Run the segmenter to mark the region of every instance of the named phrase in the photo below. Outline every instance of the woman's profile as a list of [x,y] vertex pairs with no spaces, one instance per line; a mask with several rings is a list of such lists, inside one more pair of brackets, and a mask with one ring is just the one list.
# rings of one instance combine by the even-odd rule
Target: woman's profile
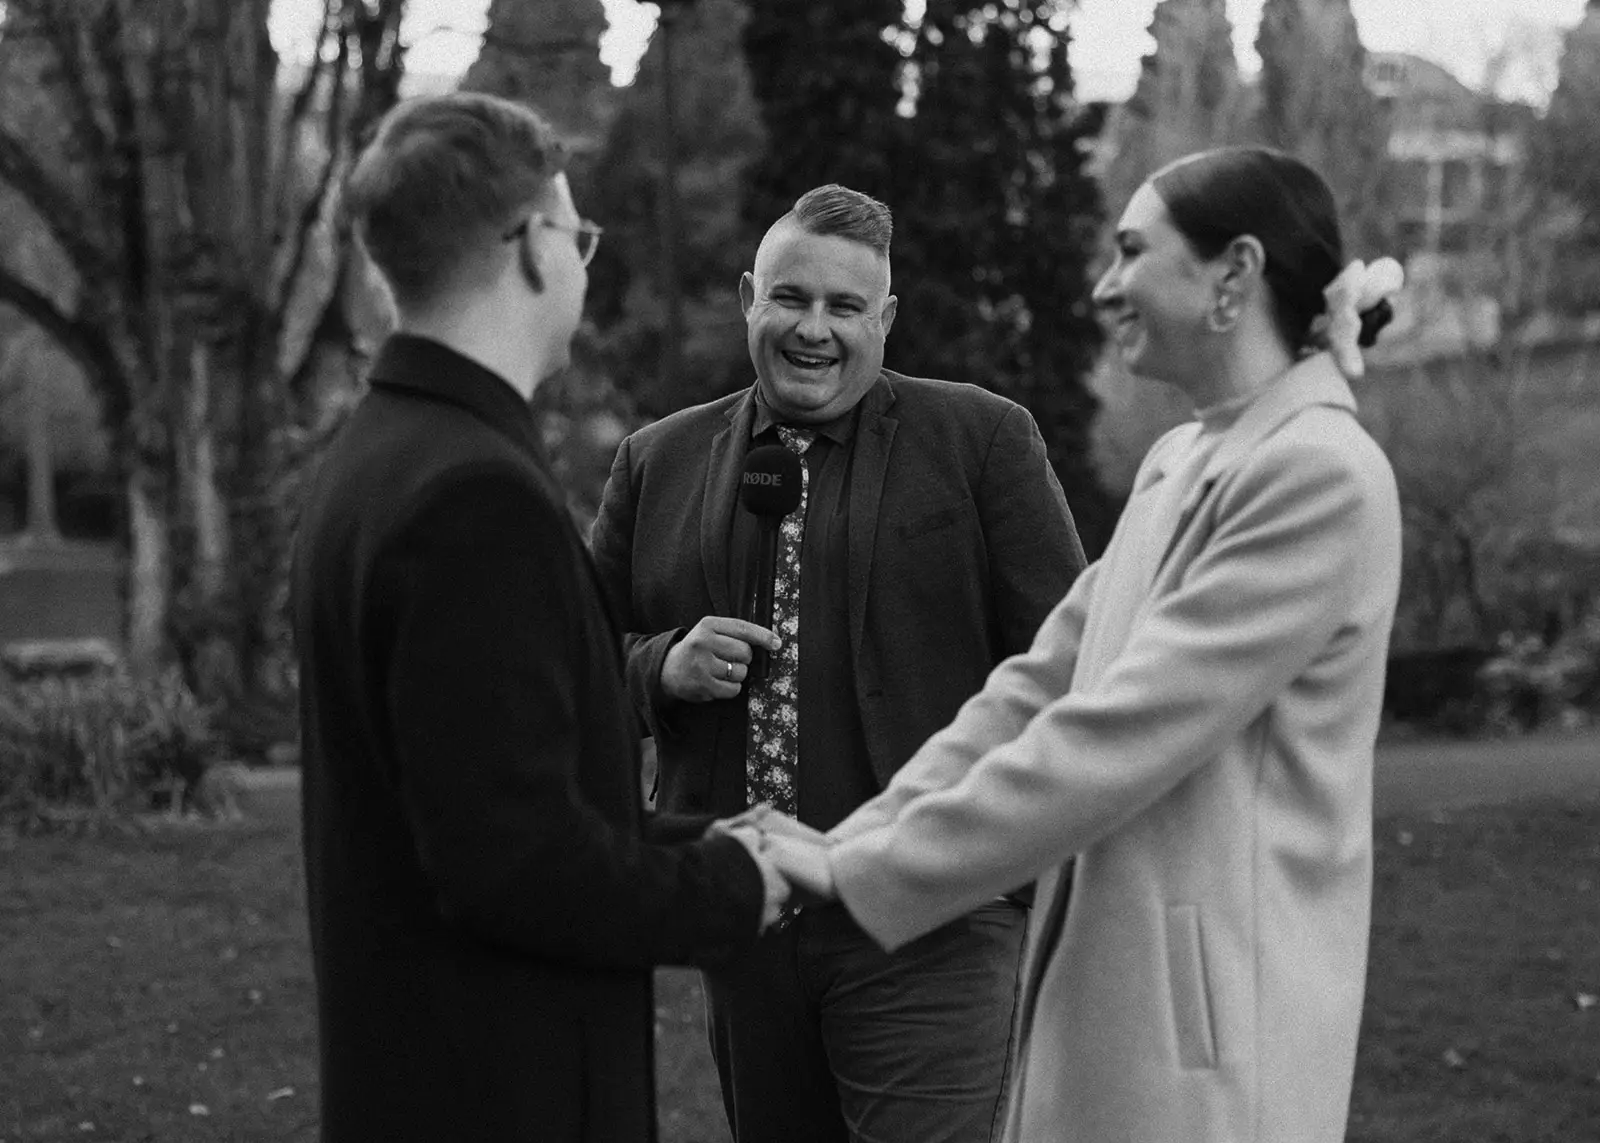
[[947,728],[931,738],[884,792],[833,831],[825,855],[774,829],[773,852],[819,895],[836,895],[883,946],[898,947],[990,898],[1037,878],[1005,1138],[1016,1141],[1338,1143],[1344,1136],[1364,985],[1372,871],[1372,760],[1400,563],[1400,517],[1391,466],[1358,422],[1348,375],[1360,373],[1359,330],[1369,339],[1395,267],[1346,266],[1333,199],[1321,177],[1296,159],[1261,148],[1230,148],[1197,154],[1157,172],[1132,198],[1118,225],[1116,257],[1094,294],[1130,369],[1179,388],[1197,413],[1150,449],[1110,546],[1042,625],[1031,651],[1003,662]]

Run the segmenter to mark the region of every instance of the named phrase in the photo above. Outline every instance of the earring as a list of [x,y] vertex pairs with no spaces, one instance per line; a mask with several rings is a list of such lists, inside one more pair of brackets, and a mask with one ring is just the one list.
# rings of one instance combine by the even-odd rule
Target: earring
[[1206,324],[1209,330],[1216,333],[1226,333],[1233,329],[1239,316],[1232,297],[1226,294],[1220,296],[1216,304],[1207,315]]

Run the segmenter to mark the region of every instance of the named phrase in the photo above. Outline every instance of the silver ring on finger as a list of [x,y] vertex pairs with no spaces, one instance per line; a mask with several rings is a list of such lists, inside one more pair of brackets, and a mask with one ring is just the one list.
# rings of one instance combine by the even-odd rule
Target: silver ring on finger
[[734,662],[728,660],[725,664],[725,669],[724,676],[726,681],[733,681]]

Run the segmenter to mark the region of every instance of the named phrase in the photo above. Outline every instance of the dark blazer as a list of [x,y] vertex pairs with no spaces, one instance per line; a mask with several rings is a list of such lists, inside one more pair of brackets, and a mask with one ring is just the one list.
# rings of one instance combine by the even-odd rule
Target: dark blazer
[[[529,409],[501,379],[433,341],[397,336],[380,355],[369,392],[323,461],[301,518],[291,587],[302,687],[305,860],[320,1022],[324,1140],[635,1141],[654,1138],[651,964],[718,964],[756,941],[763,894],[758,868],[735,840],[648,843],[617,636],[587,555],[544,460]],[[658,823],[660,838],[701,835],[704,821]]]
[[[1032,417],[1021,406],[975,386],[912,378],[887,371],[860,402],[847,530],[850,638],[856,695],[874,774],[883,785],[926,739],[949,722],[1002,658],[1027,649],[1039,625],[1085,564],[1063,493]],[[628,687],[658,750],[659,804],[673,810],[731,812],[742,797],[746,718],[742,698],[701,704],[668,703],[658,687],[662,663],[670,646],[706,614],[733,615],[728,538],[755,409],[753,388],[667,417],[629,436],[619,449],[590,538],[596,563],[626,633]]]

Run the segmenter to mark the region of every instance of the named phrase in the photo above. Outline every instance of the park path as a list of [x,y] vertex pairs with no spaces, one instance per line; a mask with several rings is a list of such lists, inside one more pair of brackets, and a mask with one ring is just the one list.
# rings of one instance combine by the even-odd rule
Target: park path
[[1535,800],[1600,801],[1600,729],[1578,733],[1537,735],[1524,738],[1474,741],[1440,740],[1380,743],[1375,772],[1375,813],[1381,816],[1389,813]]

